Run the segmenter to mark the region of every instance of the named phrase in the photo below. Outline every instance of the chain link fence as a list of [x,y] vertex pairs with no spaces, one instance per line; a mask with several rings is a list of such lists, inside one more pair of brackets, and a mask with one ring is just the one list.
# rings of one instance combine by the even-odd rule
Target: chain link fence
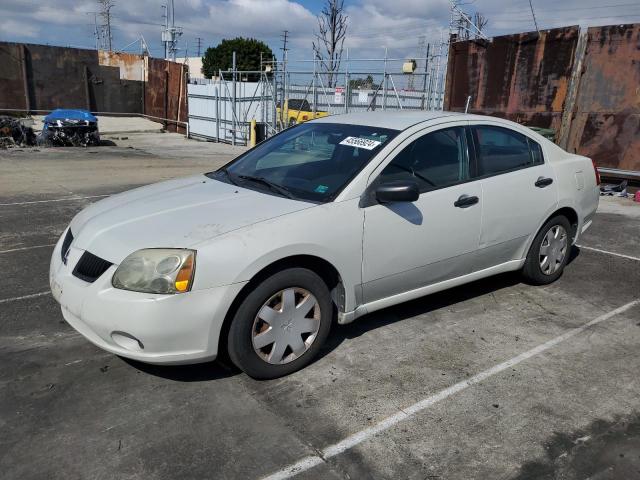
[[341,71],[330,73],[322,72],[318,61],[264,62],[260,71],[220,71],[216,79],[194,79],[188,86],[189,118],[190,134],[195,137],[238,145],[250,144],[252,126],[255,122],[257,142],[293,125],[318,117],[359,111],[392,110],[441,110],[443,106],[446,62],[442,57],[442,47],[439,54],[419,59],[404,60],[383,58],[379,59],[347,60]]

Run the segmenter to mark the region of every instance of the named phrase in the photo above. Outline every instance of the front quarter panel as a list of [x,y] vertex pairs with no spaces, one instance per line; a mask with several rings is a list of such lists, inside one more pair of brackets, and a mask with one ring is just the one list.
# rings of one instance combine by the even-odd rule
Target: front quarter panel
[[361,283],[362,238],[363,218],[362,210],[358,206],[358,198],[349,201],[328,203],[268,220],[233,231],[197,245],[196,275],[193,289],[202,289],[248,281],[264,268],[279,260],[296,255],[312,255],[323,259],[330,263],[338,270],[345,288],[345,307],[348,311],[354,308],[356,292]]

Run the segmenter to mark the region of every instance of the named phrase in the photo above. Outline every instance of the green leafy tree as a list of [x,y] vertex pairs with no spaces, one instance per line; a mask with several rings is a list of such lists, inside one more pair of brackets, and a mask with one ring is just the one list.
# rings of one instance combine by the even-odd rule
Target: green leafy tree
[[[232,60],[233,52],[236,51],[236,66],[239,71],[260,71],[260,64],[261,52],[264,62],[273,59],[273,52],[265,43],[257,39],[238,37],[233,39],[224,39],[215,47],[211,47],[206,50],[202,61],[203,63],[202,72],[206,78],[211,78],[218,75],[219,70],[227,70],[232,68]],[[256,80],[260,75],[248,75],[248,80]]]
[[377,90],[379,85],[375,83],[372,75],[367,75],[367,78],[358,78],[350,80],[350,87],[353,89],[359,89],[357,88]]

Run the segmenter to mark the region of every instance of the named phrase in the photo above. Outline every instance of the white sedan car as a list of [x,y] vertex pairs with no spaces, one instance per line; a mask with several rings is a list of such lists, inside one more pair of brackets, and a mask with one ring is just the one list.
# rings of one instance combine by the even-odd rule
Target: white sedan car
[[56,245],[50,267],[50,286],[67,322],[94,344],[115,354],[150,363],[176,364],[209,361],[224,351],[239,368],[255,378],[274,378],[302,368],[320,351],[333,323],[346,324],[367,313],[502,272],[519,270],[530,284],[548,284],[561,276],[573,244],[590,225],[598,204],[598,174],[590,159],[568,153],[526,127],[497,118],[440,112],[378,112],[348,114],[322,118],[283,131],[214,172],[150,185],[104,199],[79,212]]

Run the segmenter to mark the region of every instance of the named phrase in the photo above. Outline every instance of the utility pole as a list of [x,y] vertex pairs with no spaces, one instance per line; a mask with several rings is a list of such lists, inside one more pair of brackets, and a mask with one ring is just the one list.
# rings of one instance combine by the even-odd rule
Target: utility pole
[[288,42],[288,30],[284,30],[281,36],[283,43],[281,49],[283,53],[282,58],[283,67],[282,72],[283,78],[282,82],[281,103],[280,113],[282,122],[284,122],[285,108],[286,97],[287,91],[287,70],[288,50],[289,50],[287,46]]
[[198,37],[196,38],[197,44],[197,57],[201,57],[202,37]]
[[162,18],[164,19],[164,23],[165,27],[162,33],[162,40],[164,47],[164,56],[165,60],[168,59],[168,39],[169,38],[165,39],[165,34],[167,34],[168,30],[168,18],[167,5],[162,5],[163,13]]
[[283,43],[283,47],[281,47],[281,49],[283,53],[283,69],[286,74],[287,59],[288,55],[288,50],[289,50],[287,46],[288,40],[288,31],[284,30],[282,35],[281,36]]
[[103,24],[101,29],[103,33],[103,47],[112,52],[112,44],[111,21],[111,14],[110,12],[114,5],[113,0],[97,0],[99,6],[101,10],[99,14],[101,16]]
[[168,4],[161,6],[165,11],[163,17],[165,20],[165,27],[162,33],[162,41],[165,47],[165,58],[166,60],[170,59],[174,61],[176,60],[177,47],[178,39],[183,33],[182,27],[175,27],[175,15],[174,0],[169,0]]
[[100,39],[101,41],[100,34],[98,28],[97,18],[97,14],[98,13],[94,14],[94,28],[95,44],[95,48],[97,52],[100,48]]

